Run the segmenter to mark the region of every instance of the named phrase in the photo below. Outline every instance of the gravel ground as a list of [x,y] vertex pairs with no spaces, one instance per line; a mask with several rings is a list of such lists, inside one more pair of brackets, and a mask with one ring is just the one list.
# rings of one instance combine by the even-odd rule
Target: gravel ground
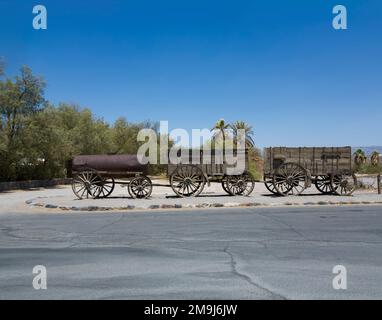
[[[302,195],[298,196],[281,197],[270,194],[262,183],[257,183],[254,191],[249,197],[239,196],[228,196],[222,189],[220,183],[212,183],[211,186],[205,188],[202,194],[195,198],[180,198],[176,197],[171,188],[164,186],[154,186],[152,195],[150,199],[131,199],[128,195],[127,189],[117,185],[113,193],[109,198],[103,199],[88,199],[78,200],[74,195],[70,186],[60,186],[52,188],[39,189],[34,191],[14,191],[0,195],[0,200],[7,197],[7,202],[20,205],[20,202],[31,207],[44,207],[48,209],[95,211],[114,210],[159,209],[197,208],[220,207],[278,206],[291,205],[330,205],[353,204],[382,204],[382,196],[377,194],[375,190],[368,190],[362,189],[355,192],[353,196],[348,196],[322,195],[313,187],[306,190]],[[154,180],[153,183],[165,185],[168,184],[167,180]]]

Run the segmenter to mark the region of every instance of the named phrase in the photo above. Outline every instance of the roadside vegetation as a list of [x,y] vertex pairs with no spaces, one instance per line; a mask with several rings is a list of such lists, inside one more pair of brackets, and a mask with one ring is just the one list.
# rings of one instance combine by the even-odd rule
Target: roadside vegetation
[[359,149],[354,152],[354,159],[355,169],[357,173],[362,174],[378,174],[382,173],[382,169],[381,156],[377,151],[372,152],[372,153],[368,158],[365,153],[362,149]]
[[262,180],[263,162],[260,149],[255,146],[255,138],[253,129],[250,125],[243,121],[236,121],[232,124],[226,123],[224,119],[219,119],[215,124],[211,130],[213,132],[213,136],[212,141],[207,142],[212,149],[217,145],[221,144],[222,148],[231,147],[235,148],[237,144],[239,137],[238,135],[240,131],[238,130],[243,130],[244,134],[245,142],[246,147],[248,151],[248,171],[254,176],[255,180]]
[[[64,103],[54,106],[44,98],[45,81],[40,77],[35,76],[28,67],[22,67],[19,75],[12,79],[1,76],[0,83],[0,181],[9,181],[65,177],[66,171],[66,161],[76,154],[136,153],[140,145],[136,138],[138,132],[143,128],[158,130],[158,123],[149,121],[140,123],[131,123],[122,117],[118,119],[111,125],[102,119],[95,116],[90,109],[81,107],[77,105]],[[156,174],[163,168],[155,166],[150,169]],[[4,73],[0,62],[0,75]]]
[[[4,73],[4,65],[0,59],[0,181],[11,181],[41,179],[61,178],[66,176],[66,162],[75,155],[82,154],[135,154],[143,142],[137,142],[136,138],[139,131],[144,128],[150,128],[158,133],[159,126],[157,122],[147,121],[139,123],[133,123],[121,116],[112,125],[93,114],[91,110],[74,104],[64,103],[54,105],[45,99],[44,94],[46,84],[43,78],[33,74],[31,69],[25,66],[21,68],[19,74],[13,78],[8,78]],[[232,124],[228,124],[223,120],[219,120],[212,130],[223,139],[223,144],[236,144],[238,129],[244,129],[246,133],[246,143],[249,150],[250,170],[256,179],[260,179],[260,173],[262,169],[261,152],[255,147],[252,127],[242,121],[238,121]],[[150,174],[158,175],[165,173],[165,165],[150,165]],[[170,147],[173,142],[169,141]]]

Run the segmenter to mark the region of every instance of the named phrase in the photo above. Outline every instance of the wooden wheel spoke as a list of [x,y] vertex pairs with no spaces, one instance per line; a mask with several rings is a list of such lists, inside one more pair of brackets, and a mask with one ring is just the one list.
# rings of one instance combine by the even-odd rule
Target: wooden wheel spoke
[[318,176],[320,177],[316,177],[315,184],[316,188],[322,193],[324,194],[328,194],[332,192],[332,190],[330,184],[330,178],[329,180],[327,176]]
[[184,184],[183,182],[179,182],[176,186],[178,188],[182,188]]
[[250,174],[248,173],[243,173],[242,175],[238,176],[227,176],[225,179],[225,186],[223,183],[223,189],[226,188],[226,191],[232,195],[242,195],[247,196],[251,194],[254,188],[255,184],[254,180]]
[[192,186],[194,189],[195,191],[199,186],[201,184],[199,184],[192,182],[191,181],[190,186]]
[[338,195],[348,196],[352,194],[355,191],[357,182],[356,178],[353,173],[349,175],[341,175],[333,176],[331,180],[331,187],[334,192]]
[[273,180],[273,178],[271,177],[266,177],[268,176],[264,177],[264,182],[265,186],[271,193],[276,194],[277,194],[277,192],[274,185]]
[[148,177],[144,176],[140,176],[133,179],[129,182],[128,187],[129,194],[134,198],[147,198],[151,195],[152,189],[152,183],[150,179]]
[[205,183],[205,179],[201,170],[199,167],[192,165],[178,165],[177,167],[170,177],[170,184],[173,190],[178,196],[182,197],[197,196],[203,190]]
[[[273,185],[275,193],[285,196],[289,194],[298,195],[302,193],[305,189],[305,184],[307,177],[305,171],[302,167],[297,164],[291,163],[287,163],[282,165],[277,169],[277,173],[273,177]],[[270,187],[267,189],[273,192]]]

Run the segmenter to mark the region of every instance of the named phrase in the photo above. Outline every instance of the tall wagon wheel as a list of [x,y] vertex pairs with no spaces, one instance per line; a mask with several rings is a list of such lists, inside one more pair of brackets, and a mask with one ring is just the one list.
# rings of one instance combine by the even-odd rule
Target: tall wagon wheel
[[277,170],[273,178],[274,186],[278,193],[283,196],[290,195],[298,195],[302,193],[306,189],[306,185],[307,175],[306,170],[301,166],[297,164],[293,163],[285,163],[280,166]]
[[348,196],[352,194],[355,190],[357,186],[357,180],[355,175],[353,174],[345,174],[343,175],[335,175],[331,177],[331,186],[335,194],[343,196]]
[[174,172],[170,175],[170,184],[173,190],[178,196],[183,197],[197,196],[201,193],[204,188],[206,181],[206,179],[202,171],[198,166],[192,165],[178,165]]
[[251,194],[254,189],[255,185],[255,181],[252,175],[248,172],[244,172],[242,175],[228,176],[226,178],[226,184],[228,191],[231,195],[240,195],[247,196]]
[[314,183],[316,187],[321,193],[325,194],[329,194],[333,193],[333,191],[331,185],[331,180],[330,176],[324,175],[320,175],[315,178],[315,182]]
[[149,198],[152,192],[152,183],[150,179],[146,176],[139,176],[131,180],[128,186],[128,191],[130,195],[134,198]]
[[273,176],[264,176],[264,184],[268,191],[269,191],[274,194],[278,194],[278,193],[274,185],[273,180]]
[[109,196],[113,191],[115,186],[115,183],[114,178],[110,177],[111,178],[103,178],[102,180],[102,184],[98,187],[100,188],[100,192],[98,196],[100,198],[105,198]]
[[96,172],[92,171],[84,171],[74,176],[72,183],[72,189],[74,193],[77,197],[79,199],[89,198],[89,197],[94,199],[98,197],[101,190],[99,186],[102,184],[102,179]]

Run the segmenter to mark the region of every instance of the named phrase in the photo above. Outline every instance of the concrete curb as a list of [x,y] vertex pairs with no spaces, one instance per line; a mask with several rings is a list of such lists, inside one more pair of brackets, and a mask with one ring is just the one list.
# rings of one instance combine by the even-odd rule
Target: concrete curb
[[266,207],[303,206],[328,206],[351,205],[381,205],[382,201],[328,201],[306,202],[303,203],[299,202],[293,202],[287,201],[283,203],[271,203],[251,202],[241,203],[237,202],[221,203],[210,203],[188,204],[155,204],[148,206],[143,206],[129,205],[116,207],[98,206],[61,206],[50,203],[45,203],[42,199],[49,199],[46,197],[38,197],[25,201],[25,203],[33,207],[43,207],[47,209],[59,209],[63,211],[111,211],[152,210],[177,209],[194,209],[217,208],[233,208]]

